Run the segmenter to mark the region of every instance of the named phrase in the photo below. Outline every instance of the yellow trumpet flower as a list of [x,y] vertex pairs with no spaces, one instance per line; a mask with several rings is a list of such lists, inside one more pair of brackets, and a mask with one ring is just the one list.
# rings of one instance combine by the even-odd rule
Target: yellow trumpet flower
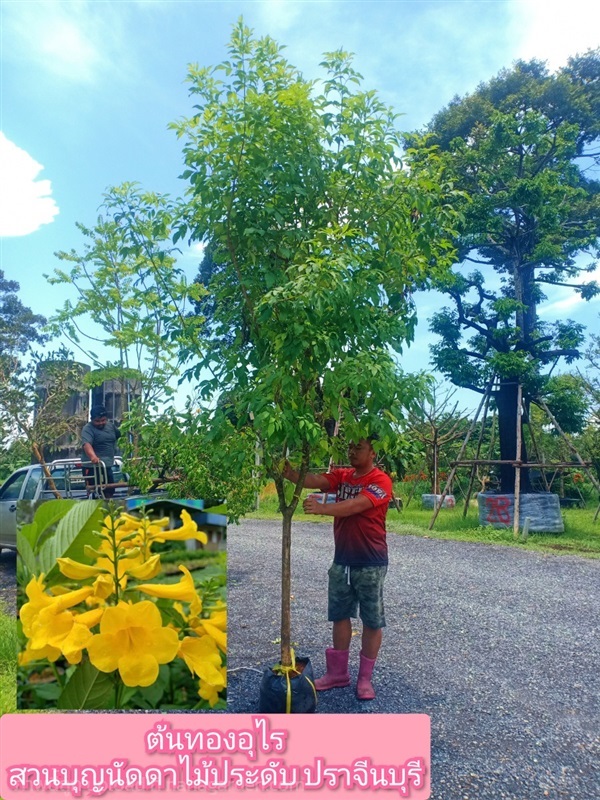
[[162,531],[157,535],[153,537],[155,541],[159,542],[168,541],[184,541],[190,539],[195,539],[206,545],[208,538],[207,534],[203,531],[198,530],[197,524],[192,518],[190,514],[183,508],[180,516],[183,523],[180,527],[174,529]]
[[226,686],[226,668],[221,666],[221,675],[224,682],[223,686],[216,686],[202,679],[199,682],[199,689],[198,693],[201,698],[207,700],[211,707],[214,707],[219,700],[219,692]]
[[86,587],[82,589],[51,596],[44,591],[44,575],[32,578],[25,590],[30,600],[21,608],[20,615],[24,633],[29,639],[26,650],[22,655],[21,662],[26,663],[37,658],[45,657],[54,662],[62,653],[72,665],[80,662],[83,650],[92,636],[90,630],[100,619],[104,610],[76,614],[68,609],[84,601],[93,591],[92,587]]
[[219,627],[215,626],[210,619],[200,620],[200,626],[208,636],[210,636],[216,643],[221,650],[225,653],[227,652],[227,635],[225,631],[219,629]]
[[54,615],[77,605],[85,600],[93,591],[92,587],[84,587],[78,590],[66,592],[56,596],[50,596],[45,592],[44,575],[33,577],[29,582],[26,588],[26,593],[30,601],[23,605],[20,611],[20,617],[25,635],[31,639],[33,625],[41,612],[45,609],[52,607]]
[[19,666],[24,666],[33,661],[40,660],[47,660],[50,662],[54,662],[61,656],[61,652],[60,648],[53,647],[49,645],[37,650],[32,648],[30,643],[28,640],[25,650],[24,650],[18,654],[18,662]]
[[75,561],[70,558],[58,558],[56,559],[60,572],[67,577],[76,580],[84,580],[91,577],[95,577],[102,573],[108,571],[101,567],[92,566]]
[[141,580],[149,580],[157,576],[161,569],[160,554],[153,555],[147,561],[135,566],[126,568],[126,573],[132,577]]
[[191,672],[214,687],[224,688],[226,682],[221,669],[221,658],[214,640],[207,635],[199,637],[185,637],[181,643],[177,655],[184,660]]
[[92,585],[93,590],[93,594],[86,599],[86,605],[93,606],[104,605],[106,600],[115,592],[115,582],[113,576],[109,574],[100,574],[96,579]]
[[175,600],[191,602],[198,600],[193,578],[189,570],[184,565],[179,565],[179,570],[185,574],[177,584],[143,584],[137,587],[138,590],[150,596]]
[[120,601],[117,606],[106,608],[100,624],[100,633],[93,636],[87,647],[90,661],[99,671],[106,672],[119,671],[123,683],[128,686],[149,686],[156,681],[159,671],[159,664],[167,663],[174,659],[179,647],[178,634],[173,630],[163,626],[160,612],[152,601],[142,601],[133,605]]

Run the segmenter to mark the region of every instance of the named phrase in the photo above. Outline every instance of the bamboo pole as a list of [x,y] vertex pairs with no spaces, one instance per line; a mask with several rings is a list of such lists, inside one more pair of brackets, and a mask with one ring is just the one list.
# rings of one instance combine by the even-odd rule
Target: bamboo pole
[[580,466],[584,468],[597,491],[600,492],[600,483],[593,474],[588,463],[584,462],[576,449],[560,426],[558,422],[544,401],[539,398],[537,401],[547,413],[557,430],[569,448],[576,458]]
[[515,485],[514,487],[515,493],[513,527],[513,532],[514,538],[518,538],[519,532],[520,496],[521,463],[522,441],[522,428],[521,424],[522,404],[522,385],[519,383],[517,391],[517,412],[516,435],[516,458],[518,463],[515,466]]
[[[491,392],[487,395],[483,414],[480,434],[479,436],[476,453],[476,458],[479,458],[484,435]],[[474,479],[476,472],[477,466],[475,462],[473,462],[466,496],[463,511],[463,519],[467,515]]]

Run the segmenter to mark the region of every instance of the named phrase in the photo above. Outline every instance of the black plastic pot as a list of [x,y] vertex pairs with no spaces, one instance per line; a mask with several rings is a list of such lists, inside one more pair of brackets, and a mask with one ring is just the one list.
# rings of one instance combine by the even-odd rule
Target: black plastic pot
[[260,686],[259,712],[264,713],[314,713],[316,709],[317,695],[314,685],[314,675],[310,659],[297,657],[296,666],[302,666],[302,671],[289,678],[284,673],[275,672],[270,666],[264,671]]

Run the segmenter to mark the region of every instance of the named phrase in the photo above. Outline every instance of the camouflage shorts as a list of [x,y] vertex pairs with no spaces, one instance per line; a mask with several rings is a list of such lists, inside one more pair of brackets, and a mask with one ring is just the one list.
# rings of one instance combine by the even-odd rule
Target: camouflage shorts
[[360,606],[360,618],[367,627],[377,629],[385,627],[385,620],[383,598],[383,585],[388,566],[358,567],[349,568],[333,563],[328,572],[329,579],[328,590],[328,619],[333,622],[357,616],[357,610]]

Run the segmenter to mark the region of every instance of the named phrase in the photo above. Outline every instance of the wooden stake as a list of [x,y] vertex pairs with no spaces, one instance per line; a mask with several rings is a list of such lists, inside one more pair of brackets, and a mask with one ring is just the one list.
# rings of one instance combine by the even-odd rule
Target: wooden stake
[[[490,397],[491,397],[491,392],[487,395],[483,414],[480,434],[479,436],[476,453],[476,459],[480,458],[479,457],[484,436]],[[477,467],[475,461],[472,466],[469,483],[464,505],[463,514],[463,518],[465,518],[467,514],[475,475]]]
[[522,385],[519,383],[517,393],[517,412],[516,443],[516,459],[517,463],[515,466],[515,497],[514,508],[513,533],[515,540],[519,535],[520,495],[521,461],[522,439],[521,419],[522,409]]

